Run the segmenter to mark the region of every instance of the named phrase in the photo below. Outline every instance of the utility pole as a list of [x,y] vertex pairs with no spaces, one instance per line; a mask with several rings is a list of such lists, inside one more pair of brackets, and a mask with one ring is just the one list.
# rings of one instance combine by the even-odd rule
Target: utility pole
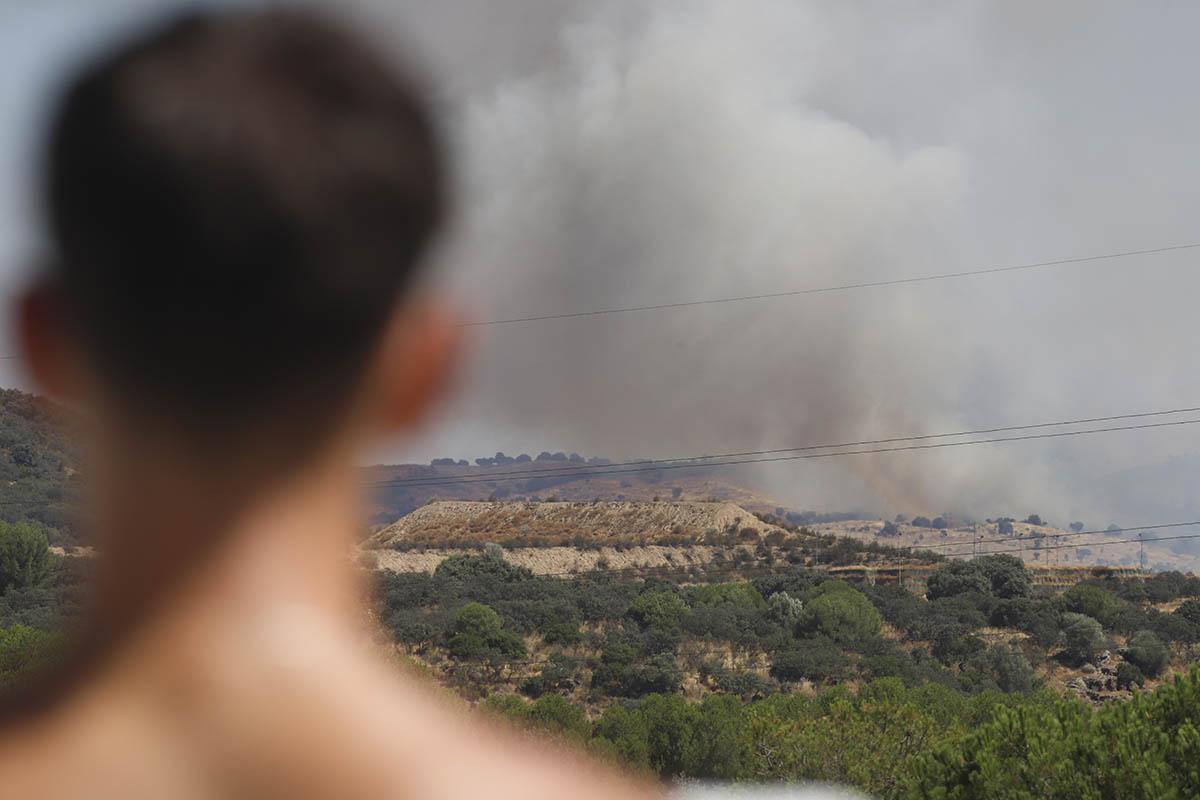
[[1139,547],[1139,565],[1142,571],[1145,571],[1145,567],[1144,540],[1143,541],[1144,531],[1138,533]]
[[972,528],[972,561],[977,557],[977,550],[979,537],[978,536],[978,527],[977,523],[973,523]]

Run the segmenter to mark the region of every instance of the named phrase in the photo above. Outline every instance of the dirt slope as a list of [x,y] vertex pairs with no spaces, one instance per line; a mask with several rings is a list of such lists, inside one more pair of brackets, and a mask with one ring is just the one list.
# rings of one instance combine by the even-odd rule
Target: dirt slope
[[781,529],[760,521],[744,508],[728,502],[489,502],[442,501],[431,503],[414,511],[372,537],[369,547],[381,548],[414,545],[452,546],[458,543],[495,542],[516,545],[609,545],[620,543],[643,545],[714,541],[718,534],[749,528],[762,536]]
[[[372,488],[372,519],[375,524],[385,526],[433,501],[455,500],[468,501],[501,500],[509,501],[652,502],[663,500],[701,502],[720,501],[733,503],[751,511],[772,513],[781,503],[752,488],[755,484],[752,476],[735,466],[651,472],[638,471],[609,473],[601,466],[580,471],[567,469],[560,476],[553,472],[565,465],[536,463],[498,466],[396,465],[364,468],[364,478]],[[520,470],[550,470],[548,475],[519,480]]]
[[[649,545],[617,548],[606,547],[584,550],[573,547],[508,548],[503,555],[508,562],[530,569],[534,574],[563,576],[599,570],[640,570],[677,572],[681,574],[694,567],[716,567],[725,565],[716,558],[729,552],[725,547],[700,545],[685,547]],[[433,572],[444,559],[457,555],[478,555],[480,551],[432,548],[402,552],[388,549],[369,551],[374,567],[396,572]],[[735,574],[732,568],[719,574]],[[747,572],[753,574],[754,568],[748,568]]]

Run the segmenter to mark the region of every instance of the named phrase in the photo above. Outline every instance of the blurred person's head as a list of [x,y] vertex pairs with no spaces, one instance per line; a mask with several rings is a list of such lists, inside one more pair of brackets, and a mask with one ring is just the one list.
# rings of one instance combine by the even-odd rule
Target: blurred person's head
[[194,13],[157,27],[90,65],[68,88],[50,129],[44,191],[53,259],[44,279],[21,305],[22,332],[32,371],[45,388],[84,407],[104,425],[157,438],[187,450],[237,458],[235,444],[294,460],[341,430],[349,418],[370,418],[372,425],[403,426],[421,412],[446,374],[455,337],[449,318],[406,296],[445,210],[443,164],[429,110],[412,84],[359,38],[305,11]]

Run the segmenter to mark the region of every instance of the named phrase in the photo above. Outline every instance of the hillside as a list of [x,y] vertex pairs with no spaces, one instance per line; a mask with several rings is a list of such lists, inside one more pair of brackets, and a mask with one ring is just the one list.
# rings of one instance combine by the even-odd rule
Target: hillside
[[685,576],[704,581],[722,574],[764,571],[790,565],[810,566],[915,567],[939,562],[937,554],[902,550],[882,544],[820,535],[768,515],[756,516],[736,504],[716,502],[555,502],[551,503],[438,501],[427,505],[375,534],[363,546],[363,563],[392,572],[431,572],[445,559],[500,547],[508,561],[539,575],[572,575],[598,571]]
[[0,480],[4,488],[0,492],[0,520],[12,522],[31,518],[49,527],[52,544],[69,546],[76,543],[68,501],[75,471],[72,465],[75,461],[61,417],[61,410],[47,399],[12,389],[0,389]]
[[729,502],[756,513],[774,512],[781,504],[755,488],[745,471],[731,466],[662,471],[656,470],[614,472],[605,459],[572,460],[561,454],[544,454],[535,459],[525,455],[519,458],[478,459],[482,464],[469,465],[466,461],[437,460],[429,465],[377,465],[363,469],[368,483],[372,488],[372,521],[377,525],[387,525],[435,500],[482,501],[486,500],[529,501],[554,500],[580,502],[652,502],[666,500],[700,502],[715,500]]
[[745,509],[727,502],[486,502],[438,501],[416,510],[374,536],[370,545],[378,547],[424,544],[451,546],[462,543],[493,542],[513,546],[647,544],[715,544],[720,534],[729,531],[753,531],[756,538],[773,532],[784,533],[781,528],[761,521]]
[[[377,571],[376,616],[402,660],[480,707],[664,777],[711,778],[716,763],[731,777],[782,780],[838,780],[882,798],[928,796],[903,792],[903,783],[922,774],[921,760],[947,747],[961,748],[975,729],[1013,710],[1068,709],[1074,716],[1138,701],[1135,687],[1171,692],[1173,677],[1188,669],[1200,631],[1200,580],[1170,573],[1129,580],[1087,578],[1062,593],[1036,586],[1036,577],[1007,555],[941,565],[925,598],[894,585],[842,582],[826,572],[782,563],[746,563],[732,570],[642,574],[607,571],[541,575],[514,559],[514,550],[490,548],[482,553],[450,555],[423,571]],[[745,743],[734,747],[721,737],[718,762],[700,745],[686,761],[669,761],[671,741],[654,733],[662,729],[700,743],[719,736]],[[1078,738],[1081,729],[1047,724],[1044,728]],[[1060,704],[1063,695],[1080,699],[1080,704]]]
[[[994,520],[968,525],[959,520],[937,529],[865,514],[819,514],[791,510],[756,487],[753,475],[733,465],[677,470],[612,471],[620,468],[604,459],[554,453],[510,457],[498,452],[494,457],[465,460],[438,459],[427,465],[379,465],[363,468],[364,479],[371,487],[373,529],[389,541],[377,538],[374,547],[477,545],[487,540],[518,547],[523,539],[537,545],[619,544],[661,546],[681,537],[700,545],[708,531],[722,531],[740,514],[752,528],[762,524],[755,518],[772,515],[825,536],[844,537],[865,545],[925,549],[952,557],[995,552],[1010,552],[1033,567],[1142,566],[1151,570],[1200,571],[1200,557],[1186,540],[1151,541],[1159,535],[1149,531],[1144,547],[1136,542],[1137,530],[1075,535],[1056,526]],[[52,545],[69,547],[80,545],[70,509],[77,463],[58,407],[45,398],[11,389],[0,389],[0,521],[33,519],[49,527]],[[662,557],[648,550],[646,563],[658,563]],[[1146,512],[1144,519],[1168,516]],[[1191,533],[1190,528],[1166,533]]]
[[[859,541],[884,543],[896,547],[927,548],[953,558],[964,558],[991,553],[1005,553],[1019,558],[1031,567],[1141,566],[1143,550],[1137,541],[1137,530],[1076,534],[1051,525],[1036,525],[1013,521],[1002,527],[998,520],[938,529],[903,523],[887,523],[875,520],[852,520],[811,524],[811,529],[824,535],[852,538]],[[1145,533],[1144,558],[1146,568],[1161,572],[1167,569],[1187,572],[1200,572],[1200,557],[1172,545],[1179,541],[1152,542],[1159,535],[1171,535],[1169,531],[1165,534],[1150,532]]]

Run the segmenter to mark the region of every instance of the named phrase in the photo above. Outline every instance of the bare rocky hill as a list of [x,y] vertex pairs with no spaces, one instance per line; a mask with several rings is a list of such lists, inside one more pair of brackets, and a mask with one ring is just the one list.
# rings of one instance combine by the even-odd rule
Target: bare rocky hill
[[[568,463],[530,463],[466,466],[464,462],[458,464],[406,465],[378,465],[364,469],[364,478],[372,490],[372,520],[378,527],[386,526],[433,501],[554,501],[657,502],[662,500],[697,502],[723,501],[733,503],[753,512],[772,513],[782,504],[754,488],[753,476],[737,466],[719,466],[673,471],[653,471],[610,472],[602,465],[582,467]],[[537,475],[521,478],[525,470],[538,471]]]
[[720,535],[750,529],[756,538],[775,532],[786,535],[781,528],[762,522],[746,509],[729,502],[489,502],[439,501],[421,507],[376,534],[369,543],[369,547],[401,549],[416,546],[451,546],[495,542],[511,546],[608,546],[616,544],[647,545],[715,543]]

